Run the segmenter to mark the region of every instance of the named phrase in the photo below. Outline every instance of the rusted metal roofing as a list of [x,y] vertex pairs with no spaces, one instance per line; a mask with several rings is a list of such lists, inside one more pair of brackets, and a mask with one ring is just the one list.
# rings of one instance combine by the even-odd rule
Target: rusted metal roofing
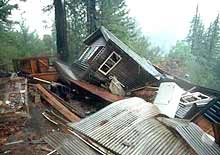
[[55,132],[43,138],[50,146],[57,150],[58,153],[62,155],[99,155],[101,154],[97,152],[91,148],[81,140],[77,137],[75,135],[65,134],[59,132]]
[[202,155],[219,155],[220,153],[220,147],[213,141],[208,137],[204,131],[195,124],[191,122],[181,120],[177,119],[170,119],[159,117],[161,118],[156,118],[168,126],[169,126],[175,129],[185,140],[195,151],[197,154]]
[[166,125],[158,120],[156,116],[160,114],[159,110],[152,104],[148,103],[143,100],[139,98],[131,98],[116,102],[110,105],[96,113],[77,123],[71,123],[70,126],[87,136],[101,145],[114,153],[119,154],[125,155],[148,154],[175,154],[179,155],[186,154],[197,154],[193,149],[178,133],[174,131],[169,129]]

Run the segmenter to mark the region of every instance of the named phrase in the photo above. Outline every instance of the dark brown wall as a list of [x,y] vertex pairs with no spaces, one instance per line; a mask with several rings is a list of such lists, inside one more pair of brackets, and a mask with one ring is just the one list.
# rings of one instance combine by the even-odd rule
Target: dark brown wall
[[147,81],[151,80],[152,82],[153,77],[149,74],[144,71],[136,62],[125,53],[118,48],[110,44],[107,44],[106,49],[93,60],[91,64],[91,68],[94,72],[95,71],[97,77],[101,79],[105,79],[107,77],[98,71],[99,66],[105,61],[110,54],[114,51],[119,54],[122,58],[122,59],[117,66],[106,76],[111,76],[112,75],[116,76],[119,81],[124,85],[126,86],[126,90],[133,89],[145,85]]

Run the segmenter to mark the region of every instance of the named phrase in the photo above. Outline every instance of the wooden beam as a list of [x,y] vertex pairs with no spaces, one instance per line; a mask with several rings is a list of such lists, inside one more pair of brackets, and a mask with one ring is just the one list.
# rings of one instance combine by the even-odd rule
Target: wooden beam
[[116,101],[124,99],[126,97],[115,95],[103,88],[97,86],[93,84],[88,83],[88,82],[76,80],[69,80],[72,84],[77,86],[85,90],[90,93],[95,95],[103,99],[108,102],[116,102]]
[[52,106],[57,110],[70,121],[73,122],[78,121],[81,119],[78,116],[73,113],[68,109],[61,103],[52,95],[41,85],[40,84],[36,84],[36,87],[43,98]]
[[215,141],[219,146],[220,144],[220,124],[213,124],[213,128]]

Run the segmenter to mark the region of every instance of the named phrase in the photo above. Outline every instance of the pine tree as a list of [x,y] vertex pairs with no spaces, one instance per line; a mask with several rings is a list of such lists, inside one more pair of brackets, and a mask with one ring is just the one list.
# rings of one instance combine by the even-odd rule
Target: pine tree
[[218,14],[211,28],[211,34],[209,51],[210,54],[209,55],[213,57],[211,58],[217,58],[215,57],[219,54],[220,50],[220,33],[219,18],[219,14]]
[[66,0],[67,19],[68,40],[69,45],[69,49],[70,53],[69,52],[70,58],[70,62],[71,62],[78,57],[80,53],[83,49],[84,48],[83,41],[86,37],[88,35],[87,24],[87,13],[85,0]]
[[103,25],[104,26],[112,32],[123,41],[128,44],[133,40],[136,35],[136,31],[137,31],[134,19],[133,19],[128,15],[129,11],[127,8],[125,1],[126,0],[99,0],[97,3],[97,25],[99,26]]
[[[90,32],[94,31],[95,27],[99,28],[100,26],[104,26],[135,51],[139,54],[146,57],[148,59],[153,56],[159,55],[159,48],[151,47],[152,46],[149,41],[149,39],[141,34],[137,27],[134,19],[129,16],[129,11],[126,5],[125,0],[97,0],[93,3],[93,12],[95,7],[95,12],[92,16],[88,11],[88,1],[94,2],[94,0],[66,0],[67,19],[68,25],[68,33],[70,53],[70,58],[72,62],[80,53],[83,50],[84,46],[82,42]],[[94,8],[94,4],[96,5]]]
[[6,30],[10,28],[10,23],[11,25],[12,21],[8,20],[8,16],[12,14],[11,13],[12,10],[17,8],[17,5],[13,5],[9,4],[9,0],[0,0],[0,31]]
[[204,37],[205,35],[204,30],[205,32],[204,25],[202,22],[201,17],[199,13],[199,9],[198,4],[196,8],[196,13],[191,22],[191,27],[188,35],[187,40],[190,44],[191,46],[191,50],[192,54],[198,57],[205,56],[207,54],[205,50],[205,43],[204,41],[205,37]]
[[87,18],[87,30],[89,34],[93,33],[97,28],[96,23],[96,0],[85,0],[86,2]]
[[219,16],[218,14],[215,20],[210,26],[208,29],[207,39],[208,47],[208,56],[207,63],[210,67],[212,70],[213,74],[215,77],[219,77],[220,73],[220,68],[219,70],[220,62],[219,64],[220,52],[220,29]]
[[58,57],[63,61],[68,61],[69,49],[68,50],[67,35],[67,28],[66,17],[65,0],[56,0],[54,1],[55,11],[55,22],[56,30],[57,50]]

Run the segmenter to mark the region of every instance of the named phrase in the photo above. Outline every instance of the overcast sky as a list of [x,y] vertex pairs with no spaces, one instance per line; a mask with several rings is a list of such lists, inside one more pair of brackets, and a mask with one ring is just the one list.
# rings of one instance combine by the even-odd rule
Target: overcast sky
[[[220,13],[220,0],[126,0],[128,7],[130,11],[130,15],[135,18],[143,32],[145,34],[151,38],[152,42],[167,50],[173,45],[174,45],[177,40],[181,40],[185,38],[188,32],[189,28],[189,24],[192,18],[195,13],[196,5],[199,4],[199,9],[204,22],[207,25],[214,20],[218,13]],[[50,33],[50,29],[46,29],[43,21],[45,20],[51,25],[53,17],[53,14],[45,15],[42,11],[42,7],[52,3],[52,0],[29,0],[25,3],[21,2],[19,3],[20,11],[15,11],[13,14],[13,19],[20,19],[20,13],[24,11],[23,17],[27,20],[27,24],[30,28],[30,30],[37,30],[40,36]],[[15,0],[13,1],[19,1]]]

